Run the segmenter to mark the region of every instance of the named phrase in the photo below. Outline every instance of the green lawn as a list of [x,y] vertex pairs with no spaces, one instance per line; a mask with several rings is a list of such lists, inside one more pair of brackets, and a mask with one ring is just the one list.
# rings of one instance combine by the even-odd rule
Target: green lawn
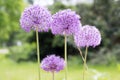
[[[0,57],[0,80],[38,80],[38,73],[37,68],[38,70],[37,63],[28,62],[26,63],[20,63],[18,64],[14,62],[7,59],[2,59],[2,57]],[[116,80],[120,80],[120,69],[119,71],[118,67],[109,67],[99,66],[95,67],[95,66],[93,67],[89,67],[88,71],[86,73],[86,80]],[[75,67],[76,66],[72,67],[74,66],[69,66],[69,70],[67,71],[69,71],[68,76],[69,76],[68,80],[82,80],[82,67],[77,66]],[[43,71],[42,72],[42,80],[52,80],[51,73]],[[61,73],[56,73],[55,76],[55,80],[64,80],[64,71],[59,72]],[[0,56],[2,56],[1,54]],[[97,78],[98,76],[98,79]]]

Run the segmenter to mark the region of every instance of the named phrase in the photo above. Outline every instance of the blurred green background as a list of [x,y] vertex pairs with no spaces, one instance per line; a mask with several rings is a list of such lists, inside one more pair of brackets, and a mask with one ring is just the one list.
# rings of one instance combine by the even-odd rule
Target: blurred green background
[[[119,23],[120,17],[120,0],[0,0],[0,80],[38,80],[37,62],[36,47],[36,40],[35,33],[36,32],[32,31],[28,33],[21,29],[20,24],[19,26],[19,21],[22,11],[23,13],[24,8],[32,4],[40,3],[40,5],[43,5],[48,7],[52,14],[53,14],[58,11],[61,10],[69,8],[76,11],[81,17],[81,21],[83,25],[87,24],[94,25],[100,30],[102,37],[102,42],[100,46],[94,48],[90,47],[89,49],[87,62],[89,67],[88,71],[86,72],[86,76],[87,80],[120,80],[120,21]],[[57,35],[57,36],[52,35],[50,31],[47,33],[39,33],[40,40],[40,44],[41,61],[47,55],[54,54],[58,55],[62,57],[64,56],[64,37],[62,36]],[[69,74],[69,80],[82,80],[82,60],[77,49],[76,48],[73,41],[73,37],[69,35],[68,40],[68,59],[69,71],[68,76]],[[51,74],[44,71],[42,71],[42,79],[47,80],[52,79]],[[56,73],[56,80],[64,80],[64,71],[63,71],[59,73]]]

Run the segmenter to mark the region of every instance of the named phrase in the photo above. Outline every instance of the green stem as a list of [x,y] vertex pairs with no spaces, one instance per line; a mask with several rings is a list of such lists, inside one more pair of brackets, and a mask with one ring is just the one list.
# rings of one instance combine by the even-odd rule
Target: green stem
[[[88,47],[86,47],[85,56],[85,66],[87,66],[87,63],[86,64],[87,59],[88,49]],[[89,67],[87,67],[87,68],[88,68]]]
[[65,34],[64,37],[65,38],[64,41],[64,56],[66,65],[65,68],[65,80],[67,80],[67,75],[68,71],[67,66],[67,36]]
[[83,56],[82,52],[80,48],[78,48],[78,49],[83,61],[84,63],[85,60]]
[[83,65],[83,80],[85,80],[85,62]]
[[88,50],[88,47],[86,47],[85,54],[85,59],[84,57],[85,61],[84,59],[83,71],[83,80],[85,80],[85,68],[87,64],[86,63]]
[[55,80],[54,71],[52,73],[52,80]]
[[[85,60],[82,52],[80,48],[78,48],[80,55],[82,58],[83,62],[85,62]],[[86,64],[86,69],[88,69],[88,67],[86,63],[85,66]]]
[[36,27],[36,35],[37,47],[37,54],[38,66],[38,71],[39,75],[38,73],[39,79],[40,80],[41,80],[40,69],[40,53],[39,46],[39,42],[38,31],[38,27]]

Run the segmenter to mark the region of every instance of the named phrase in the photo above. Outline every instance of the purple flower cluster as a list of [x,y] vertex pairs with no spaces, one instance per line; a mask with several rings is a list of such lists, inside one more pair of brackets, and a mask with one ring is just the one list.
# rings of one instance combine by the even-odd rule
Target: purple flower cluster
[[76,12],[69,10],[71,9],[68,9],[60,11],[53,15],[53,20],[51,29],[52,33],[56,35],[57,34],[64,35],[64,34],[68,35],[72,35],[73,34],[78,30],[80,30],[78,29],[82,26],[81,25],[79,18],[80,20],[80,16],[75,13]]
[[101,40],[101,35],[99,31],[96,27],[88,25],[83,26],[75,35],[74,38],[75,44],[79,47],[87,47],[85,46],[89,47],[87,46],[93,46],[94,47],[100,44]]
[[51,55],[49,56],[48,56],[42,60],[41,65],[41,67],[43,70],[53,72],[54,71],[59,72],[59,71],[64,69],[65,64],[64,59],[60,58],[59,56]]
[[51,25],[52,19],[50,12],[45,8],[38,5],[34,5],[32,6],[31,6],[25,9],[23,13],[22,14],[20,21],[20,24],[23,29],[27,32],[29,32],[31,29],[36,30],[37,27],[39,32],[43,31],[47,32],[45,31],[48,31]]

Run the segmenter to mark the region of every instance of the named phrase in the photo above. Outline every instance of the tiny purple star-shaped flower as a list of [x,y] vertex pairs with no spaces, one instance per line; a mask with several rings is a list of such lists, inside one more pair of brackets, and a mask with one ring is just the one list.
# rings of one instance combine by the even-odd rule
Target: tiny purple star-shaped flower
[[20,24],[22,28],[23,29],[27,32],[29,32],[32,28],[34,30],[38,29],[39,32],[45,31],[44,32],[48,31],[51,25],[52,19],[52,17],[50,13],[47,8],[42,7],[38,5],[33,5],[31,6],[26,8],[22,14],[20,20]]

